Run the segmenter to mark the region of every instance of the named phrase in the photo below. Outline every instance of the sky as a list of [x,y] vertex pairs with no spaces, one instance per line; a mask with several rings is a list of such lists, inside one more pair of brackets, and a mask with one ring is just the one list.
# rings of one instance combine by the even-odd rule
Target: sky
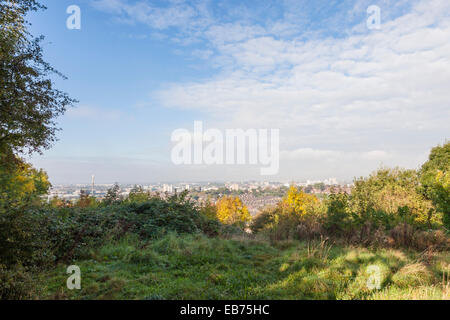
[[[335,176],[340,181],[350,181],[355,177],[367,175],[381,166],[417,168],[425,161],[431,148],[446,141],[450,135],[450,2],[446,0],[332,0],[224,1],[200,0],[196,1],[110,0],[49,0],[44,2],[48,9],[29,15],[33,35],[45,35],[44,48],[46,61],[67,76],[67,80],[55,78],[55,85],[80,102],[58,119],[58,141],[41,155],[35,154],[29,159],[35,166],[46,170],[52,183],[89,183],[93,173],[98,183],[146,183],[162,181],[236,181],[254,180],[285,181],[317,180]],[[279,129],[280,165],[278,175],[260,176],[260,165],[176,165],[171,162],[172,132],[183,127],[192,132],[195,120],[202,121],[205,129]],[[81,30],[71,30],[66,27],[67,9],[72,4],[81,8]],[[367,28],[368,7],[373,5],[380,7],[380,29]]]

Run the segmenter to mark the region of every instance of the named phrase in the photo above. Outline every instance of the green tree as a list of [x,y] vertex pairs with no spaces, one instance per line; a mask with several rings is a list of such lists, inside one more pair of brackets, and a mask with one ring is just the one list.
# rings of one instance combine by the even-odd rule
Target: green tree
[[218,219],[217,216],[217,207],[214,203],[209,197],[207,200],[201,203],[199,207],[200,213],[201,213],[205,216],[210,219]]
[[96,198],[92,196],[91,197],[87,191],[82,189],[81,191],[80,189],[80,196],[76,204],[77,207],[86,208],[91,207],[96,207],[97,205]]
[[112,204],[119,203],[122,199],[120,195],[120,188],[117,182],[112,187],[107,190],[107,193],[103,201],[104,204],[108,205]]
[[355,179],[351,194],[351,210],[355,215],[356,220],[362,223],[369,221],[386,224],[396,224],[400,222],[405,222],[422,226],[429,226],[432,224],[439,223],[438,218],[433,214],[434,210],[431,201],[427,200],[418,190],[420,185],[417,171],[397,168],[392,169],[386,168],[382,168],[371,174],[370,177]]
[[151,194],[143,189],[142,186],[135,185],[130,191],[130,192],[128,196],[128,201],[133,202],[143,202],[149,200],[151,196]]
[[431,151],[428,160],[421,166],[420,173],[421,191],[426,197],[432,201],[436,208],[443,216],[443,222],[447,229],[450,230],[450,152],[450,142],[448,142],[443,145],[434,147]]
[[[29,24],[26,20],[26,15],[32,11],[46,8],[35,0],[0,0],[0,271],[3,275],[9,272],[14,273],[24,265],[28,266],[33,265],[35,255],[41,254],[50,257],[40,250],[44,240],[39,237],[39,226],[34,213],[30,209],[41,201],[40,196],[46,193],[50,186],[46,173],[41,170],[37,170],[20,158],[20,154],[39,152],[49,148],[56,139],[57,128],[55,119],[65,112],[66,108],[76,102],[66,94],[54,87],[53,76],[65,77],[44,61],[41,44],[44,38],[32,36],[28,30]],[[10,297],[20,296],[23,285],[22,280],[8,283],[8,292],[20,292]],[[5,297],[2,291],[0,296]]]
[[0,4],[0,129],[0,151],[4,153],[39,152],[50,147],[55,140],[56,127],[55,118],[65,112],[66,108],[76,102],[65,93],[55,88],[51,76],[53,75],[64,76],[44,61],[41,43],[44,37],[32,37],[27,28],[29,23],[24,19],[28,12],[46,8],[37,1],[33,0],[2,0]]
[[341,234],[351,229],[353,225],[353,221],[352,220],[353,216],[350,210],[350,196],[346,193],[331,193],[325,201],[327,206],[327,213],[326,226],[331,233]]
[[313,186],[314,188],[319,190],[323,192],[326,188],[325,184],[322,182],[318,183],[315,183]]

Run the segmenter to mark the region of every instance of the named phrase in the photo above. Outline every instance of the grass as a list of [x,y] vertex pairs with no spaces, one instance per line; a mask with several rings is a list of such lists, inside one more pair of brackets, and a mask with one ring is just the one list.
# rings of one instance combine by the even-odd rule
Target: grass
[[[45,299],[409,299],[449,299],[449,284],[450,256],[449,252],[423,254],[411,251],[334,246],[322,241],[312,242],[280,241],[272,244],[262,240],[209,238],[199,235],[180,236],[170,234],[158,240],[143,242],[131,236],[116,242],[108,243],[89,253],[89,259],[74,261],[81,269],[81,290],[69,290],[66,286],[66,265],[58,265],[55,269],[38,275],[41,286],[38,298]],[[379,288],[369,289],[368,280]]]

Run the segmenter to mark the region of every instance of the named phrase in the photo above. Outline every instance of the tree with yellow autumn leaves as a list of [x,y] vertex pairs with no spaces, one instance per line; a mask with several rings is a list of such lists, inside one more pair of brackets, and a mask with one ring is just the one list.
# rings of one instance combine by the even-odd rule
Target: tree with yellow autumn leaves
[[216,204],[217,212],[217,217],[222,223],[229,224],[233,224],[244,225],[251,220],[251,217],[247,207],[243,204],[239,197],[225,196],[218,200]]
[[40,196],[46,194],[51,186],[46,173],[42,170],[38,170],[32,167],[32,165],[24,161],[20,158],[12,154],[4,153],[0,153],[0,206],[7,208],[16,207],[22,207],[25,205],[38,204],[40,201]]
[[281,204],[284,212],[294,213],[297,217],[303,217],[307,214],[315,211],[314,207],[318,205],[319,201],[315,195],[305,193],[301,188],[298,188],[293,185],[292,184],[287,193],[283,199]]

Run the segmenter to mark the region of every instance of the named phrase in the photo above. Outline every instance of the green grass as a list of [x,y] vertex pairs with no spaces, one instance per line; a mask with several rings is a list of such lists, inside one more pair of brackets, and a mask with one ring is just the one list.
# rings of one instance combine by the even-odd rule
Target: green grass
[[[90,259],[72,262],[81,268],[81,290],[68,290],[66,286],[66,265],[58,265],[55,269],[39,275],[40,290],[38,298],[45,299],[444,299],[449,299],[448,276],[450,253],[437,253],[425,256],[416,252],[387,249],[370,250],[363,248],[322,245],[318,242],[313,244],[291,241],[278,242],[272,245],[268,242],[245,239],[228,240],[197,235],[181,236],[171,234],[161,239],[145,243],[131,236],[115,243],[109,243],[89,253]],[[380,274],[380,289],[369,289],[367,285],[371,265],[377,266]]]

